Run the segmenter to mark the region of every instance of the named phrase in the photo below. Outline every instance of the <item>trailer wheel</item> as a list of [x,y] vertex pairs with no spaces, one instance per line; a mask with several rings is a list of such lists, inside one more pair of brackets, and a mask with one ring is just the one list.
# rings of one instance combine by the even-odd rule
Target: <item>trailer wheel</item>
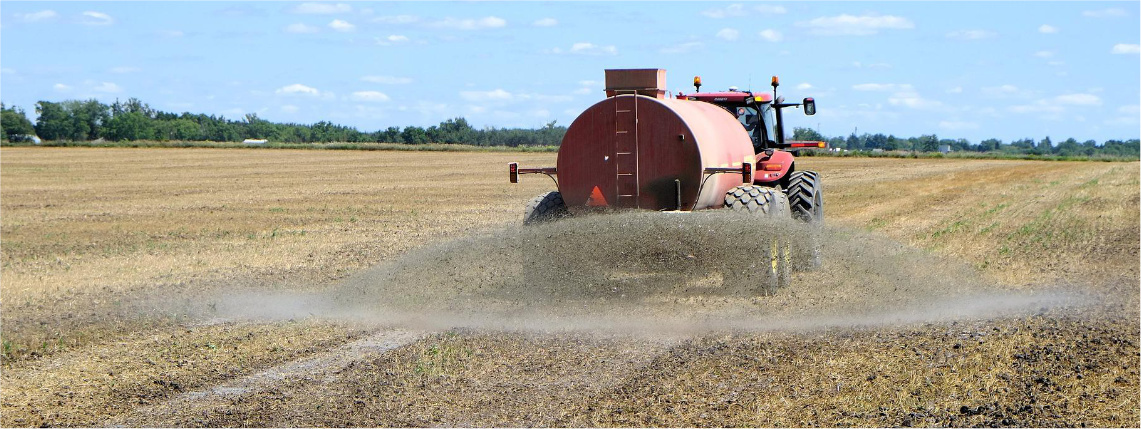
[[821,182],[818,173],[814,171],[795,171],[790,175],[786,194],[794,217],[810,223],[822,223],[824,219]]
[[551,191],[536,197],[527,204],[523,221],[523,225],[529,225],[553,221],[569,215],[569,213],[560,192],[556,191]]
[[788,216],[790,211],[790,203],[786,196],[774,188],[752,185],[740,185],[727,192],[724,201],[724,205],[728,210],[762,214],[769,216]]

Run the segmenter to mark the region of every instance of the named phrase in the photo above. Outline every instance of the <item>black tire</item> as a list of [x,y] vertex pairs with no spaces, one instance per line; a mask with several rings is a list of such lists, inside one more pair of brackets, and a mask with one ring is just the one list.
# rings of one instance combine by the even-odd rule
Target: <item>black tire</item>
[[824,219],[821,181],[818,173],[814,171],[795,171],[789,177],[788,187],[785,191],[792,213],[793,217],[810,223],[822,223]]
[[[761,259],[753,261],[746,267],[730,267],[725,276],[726,281],[758,286],[761,293],[765,295],[773,295],[778,289],[789,286],[791,277],[791,249],[789,238],[776,231],[769,246],[763,246],[765,251]],[[790,217],[791,211],[787,197],[778,189],[753,185],[741,185],[730,190],[725,197],[725,208],[731,211],[775,218]]]
[[774,188],[752,185],[740,185],[727,192],[724,201],[725,208],[732,211],[755,213],[771,216],[788,216],[790,209],[790,204],[786,196]]
[[[796,171],[789,176],[789,183],[786,193],[790,204],[793,217],[815,226],[823,226],[824,218],[822,195],[822,186],[818,172],[813,171]],[[808,271],[818,270],[822,264],[819,238],[817,236],[818,231],[814,231],[798,259],[805,262],[798,267]]]
[[553,221],[569,215],[569,213],[560,192],[556,191],[551,191],[536,197],[527,204],[523,220],[523,225],[530,225]]

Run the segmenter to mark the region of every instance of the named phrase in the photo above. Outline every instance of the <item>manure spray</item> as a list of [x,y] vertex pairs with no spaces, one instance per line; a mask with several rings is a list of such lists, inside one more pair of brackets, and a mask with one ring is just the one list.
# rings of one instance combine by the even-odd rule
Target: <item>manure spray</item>
[[[1034,314],[1060,307],[1083,305],[1087,298],[1073,292],[1026,293],[987,282],[967,264],[863,232],[834,227],[818,227],[790,220],[766,219],[715,211],[680,214],[626,212],[578,217],[522,228],[507,228],[428,245],[351,276],[323,293],[248,293],[220,298],[216,315],[231,319],[270,320],[311,317],[419,329],[471,328],[492,330],[693,333],[712,331],[798,331],[842,327],[866,327],[995,318]],[[777,239],[791,244],[794,270],[790,286],[773,291],[758,287],[757,281],[765,270],[770,255],[755,250]],[[821,262],[817,268],[810,261],[814,251]]]

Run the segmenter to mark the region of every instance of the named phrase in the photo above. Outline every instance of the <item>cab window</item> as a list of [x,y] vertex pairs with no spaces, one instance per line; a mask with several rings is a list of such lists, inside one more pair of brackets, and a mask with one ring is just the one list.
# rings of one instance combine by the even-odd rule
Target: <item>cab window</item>
[[759,114],[756,106],[743,106],[735,108],[732,112],[736,115],[738,120],[749,134],[753,142],[754,147],[757,152],[776,145],[772,140],[772,136],[775,136],[774,130],[773,113],[771,108],[768,103],[759,104],[760,110]]

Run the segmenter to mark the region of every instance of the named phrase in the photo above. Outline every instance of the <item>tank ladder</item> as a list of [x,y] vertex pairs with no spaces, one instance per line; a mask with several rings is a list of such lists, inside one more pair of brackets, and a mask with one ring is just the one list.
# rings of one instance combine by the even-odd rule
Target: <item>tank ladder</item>
[[615,150],[616,182],[616,206],[640,208],[640,200],[638,143],[638,108],[637,95],[632,93],[628,95],[618,95],[614,97],[615,103]]

